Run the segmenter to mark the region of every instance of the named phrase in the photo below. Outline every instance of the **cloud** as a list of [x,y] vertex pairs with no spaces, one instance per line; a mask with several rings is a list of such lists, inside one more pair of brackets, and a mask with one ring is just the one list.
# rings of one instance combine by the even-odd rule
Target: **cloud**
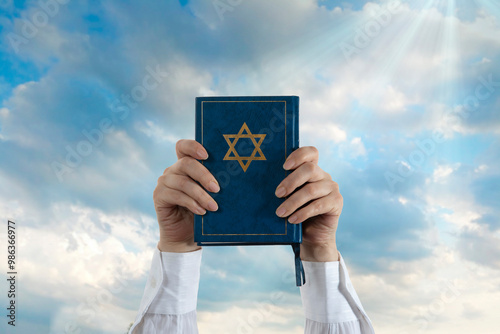
[[340,158],[350,160],[355,159],[359,157],[366,157],[367,153],[366,147],[365,147],[361,138],[359,137],[355,137],[346,145],[342,145],[339,149]]
[[[56,218],[35,227],[25,226],[25,213],[18,211],[15,215],[17,227],[21,232],[18,236],[18,247],[23,255],[23,262],[18,265],[23,278],[19,285],[20,295],[31,302],[24,311],[29,315],[23,328],[27,328],[31,325],[50,326],[53,331],[63,331],[69,325],[113,333],[124,331],[128,322],[133,321],[137,305],[129,299],[131,295],[138,299],[144,287],[143,278],[148,272],[152,255],[152,250],[159,238],[154,218],[131,212],[126,215],[108,215],[102,211],[61,202],[50,207]],[[5,207],[0,207],[0,213],[8,212]],[[42,305],[53,305],[48,309]]]
[[335,142],[333,143],[338,143],[346,140],[346,132],[334,124],[323,124],[323,126],[319,128],[315,125],[313,126],[306,123],[303,125],[301,125],[301,131],[306,137]]
[[479,263],[483,265],[490,266],[496,269],[500,269],[500,261],[498,260],[500,255],[500,248],[499,244],[500,240],[500,235],[497,233],[493,233],[486,228],[481,228],[477,229],[471,230],[466,229],[461,233],[458,247],[462,256],[466,259]]
[[429,256],[429,248],[432,244],[425,244],[421,238],[422,234],[430,225],[422,211],[418,207],[418,199],[415,199],[414,189],[410,188],[411,199],[403,205],[398,199],[398,194],[391,194],[383,182],[380,184],[374,171],[373,166],[369,166],[367,169],[355,172],[351,171],[347,174],[348,169],[337,173],[341,192],[344,198],[344,208],[340,220],[337,239],[340,250],[353,257],[356,265],[376,271],[387,269],[383,261],[378,261],[385,258],[395,260],[410,260]]
[[[0,157],[0,198],[0,212],[22,224],[22,251],[25,255],[23,295],[34,305],[25,311],[34,316],[22,331],[32,333],[34,325],[59,331],[69,320],[91,332],[123,333],[139,304],[152,249],[158,237],[151,196],[158,176],[175,161],[174,144],[178,138],[194,137],[194,97],[208,95],[300,95],[301,145],[316,145],[320,150],[320,164],[340,185],[345,202],[338,233],[339,248],[348,262],[356,288],[381,333],[413,332],[423,326],[428,333],[474,331],[473,323],[495,324],[495,293],[498,289],[498,174],[499,96],[496,82],[500,80],[498,13],[462,3],[453,8],[426,1],[405,2],[370,41],[347,60],[339,45],[344,42],[354,45],[356,37],[391,1],[343,3],[335,1],[242,2],[220,16],[211,2],[149,2],[89,4],[85,2],[70,2],[15,53],[5,36],[10,32],[22,33],[23,21],[41,10],[35,1],[8,9],[2,19],[2,77],[0,81]],[[268,305],[276,316],[255,326],[262,332],[301,332],[300,298],[294,284],[292,255],[289,247],[205,248],[200,291],[200,328],[209,331],[231,330],[256,309],[254,300]],[[410,162],[410,155],[439,128],[445,139],[392,191],[383,174]],[[89,297],[98,297],[117,283],[117,273],[126,278],[130,287],[99,303],[101,312],[91,318],[74,316]],[[446,303],[441,313],[433,311],[449,283],[457,279],[461,294],[456,302]],[[143,85],[151,69],[162,74],[156,88],[149,90]],[[70,167],[60,183],[53,161]],[[271,305],[269,297],[276,292],[283,292],[283,299]],[[112,130],[104,132],[102,120],[111,120]],[[420,307],[428,312],[418,318]]]
[[433,175],[433,182],[437,182],[442,181],[454,171],[454,168],[450,166],[439,166],[434,170]]
[[[445,246],[436,247],[432,255],[428,258],[410,261],[394,261],[389,270],[376,274],[370,273],[350,272],[354,285],[366,308],[370,310],[370,315],[376,331],[392,334],[407,332],[411,333],[420,331],[428,333],[440,333],[452,330],[459,332],[472,330],[478,326],[478,318],[487,329],[495,323],[494,312],[484,305],[492,306],[496,303],[489,294],[497,295],[498,271],[483,267],[472,262],[462,260],[459,253]],[[388,322],[388,314],[393,314]],[[469,308],[470,304],[477,307]]]
[[198,324],[200,332],[251,332],[256,331],[267,334],[276,333],[303,333],[303,314],[302,309],[296,306],[283,306],[279,307],[271,302],[265,303],[257,303],[252,307],[246,307],[234,306],[223,312],[214,312],[204,311],[198,313]]

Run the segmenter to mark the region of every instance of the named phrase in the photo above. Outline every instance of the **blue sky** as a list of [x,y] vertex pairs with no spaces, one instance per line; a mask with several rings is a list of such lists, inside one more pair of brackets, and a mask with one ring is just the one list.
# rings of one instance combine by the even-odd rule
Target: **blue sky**
[[[73,1],[45,8],[36,1],[0,1],[0,213],[3,220],[14,219],[19,227],[20,300],[24,300],[16,333],[59,333],[72,326],[86,333],[124,333],[135,317],[158,236],[152,197],[158,176],[175,161],[174,146],[179,138],[194,138],[194,97],[217,95],[300,95],[300,145],[315,145],[320,151],[320,164],[339,184],[345,203],[336,240],[350,270],[354,284],[379,333],[495,332],[497,326],[500,244],[500,168],[500,6],[493,0],[344,1],[282,0],[272,1],[180,1],[124,2]],[[260,333],[303,333],[303,318],[298,290],[294,285],[292,255],[289,247],[204,248],[199,301],[199,325],[201,333],[232,332],[253,312],[262,312],[262,304],[270,310],[254,331]],[[144,79],[150,75],[156,80],[147,90]],[[273,302],[275,292],[282,297]]]

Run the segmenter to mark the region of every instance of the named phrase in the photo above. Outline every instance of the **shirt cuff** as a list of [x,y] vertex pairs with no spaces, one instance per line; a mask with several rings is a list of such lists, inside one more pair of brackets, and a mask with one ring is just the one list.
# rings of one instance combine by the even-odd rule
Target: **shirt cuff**
[[303,307],[306,318],[321,323],[339,323],[358,320],[358,318],[351,308],[351,306],[342,292],[343,288],[343,283],[340,277],[340,269],[342,260],[340,256],[340,261],[330,262],[315,262],[303,261],[303,264],[306,277],[306,282],[300,289]]
[[152,301],[146,313],[175,315],[184,314],[196,310],[198,290],[200,277],[200,270],[202,250],[184,253],[161,252],[157,249],[159,256],[162,274],[161,284],[156,295]]

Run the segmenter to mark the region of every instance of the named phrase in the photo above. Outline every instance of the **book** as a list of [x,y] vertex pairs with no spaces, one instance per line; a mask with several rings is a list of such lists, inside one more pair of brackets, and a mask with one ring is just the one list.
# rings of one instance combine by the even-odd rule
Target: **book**
[[201,162],[217,179],[221,190],[217,193],[209,193],[217,203],[219,207],[217,211],[195,216],[194,223],[194,238],[198,245],[205,246],[238,245],[292,245],[296,254],[296,266],[299,246],[302,241],[302,224],[290,224],[287,219],[278,217],[275,212],[278,207],[285,199],[276,197],[275,190],[280,183],[290,172],[283,169],[283,165],[289,154],[299,147],[299,96],[236,96],[234,97],[196,97],[196,140],[204,146],[208,153],[208,158]]

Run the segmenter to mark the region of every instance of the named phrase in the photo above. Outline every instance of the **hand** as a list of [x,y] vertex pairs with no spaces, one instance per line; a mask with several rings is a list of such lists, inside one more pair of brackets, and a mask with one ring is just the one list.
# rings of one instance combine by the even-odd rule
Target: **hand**
[[276,214],[281,217],[288,217],[288,221],[294,224],[303,223],[303,241],[301,245],[301,259],[307,261],[322,262],[339,261],[336,245],[336,232],[343,205],[343,199],[340,193],[338,184],[332,180],[331,176],[318,166],[318,150],[314,147],[302,147],[291,153],[285,162],[284,169],[294,171],[278,185],[275,196],[280,197],[290,196],[276,209]]
[[160,230],[160,240],[158,244],[159,251],[170,252],[187,252],[202,249],[194,243],[194,213],[201,215],[205,214],[206,210],[215,211],[219,208],[217,204],[207,192],[218,192],[220,188],[215,178],[197,159],[205,160],[209,155],[202,145],[193,140],[179,140],[176,144],[177,162],[165,170],[158,180],[158,184],[153,194],[154,203]]

